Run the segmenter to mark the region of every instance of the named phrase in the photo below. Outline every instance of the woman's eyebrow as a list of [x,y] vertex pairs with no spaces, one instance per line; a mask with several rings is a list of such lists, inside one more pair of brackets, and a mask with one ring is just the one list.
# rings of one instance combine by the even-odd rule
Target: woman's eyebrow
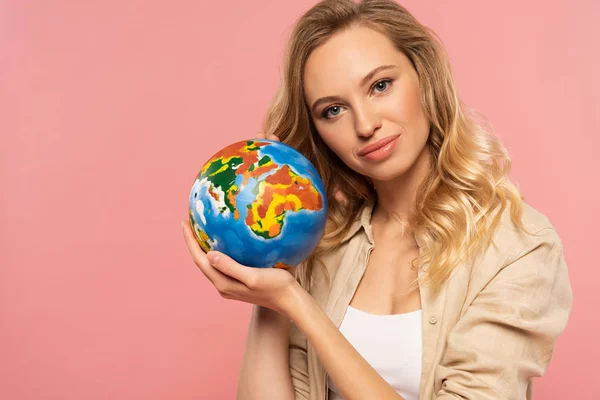
[[360,85],[360,86],[364,86],[365,85],[378,73],[384,70],[392,69],[393,68],[397,68],[397,66],[395,65],[383,65],[374,69],[370,72],[361,80]]
[[[378,73],[385,70],[396,68],[399,66],[395,65],[383,65],[378,67],[377,67],[367,74],[360,82],[360,86],[364,86]],[[314,102],[311,108],[312,112],[316,114],[316,108],[323,103],[340,101],[342,99],[338,96],[327,96],[318,99]]]

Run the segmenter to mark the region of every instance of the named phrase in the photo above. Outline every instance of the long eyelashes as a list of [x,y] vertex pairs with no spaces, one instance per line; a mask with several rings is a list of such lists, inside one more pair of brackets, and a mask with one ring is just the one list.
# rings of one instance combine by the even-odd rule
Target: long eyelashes
[[[392,84],[393,80],[388,78],[375,82],[371,88],[371,92],[384,93],[388,91]],[[331,119],[337,116],[341,111],[342,106],[338,105],[332,105],[323,110],[320,116],[325,119]],[[333,115],[329,113],[333,110],[338,110]],[[384,85],[382,88],[382,84]]]
[[377,82],[373,85],[373,89],[378,88],[380,84],[384,83],[388,85],[379,92],[381,93],[385,92],[391,83],[392,83],[391,79],[384,79]]

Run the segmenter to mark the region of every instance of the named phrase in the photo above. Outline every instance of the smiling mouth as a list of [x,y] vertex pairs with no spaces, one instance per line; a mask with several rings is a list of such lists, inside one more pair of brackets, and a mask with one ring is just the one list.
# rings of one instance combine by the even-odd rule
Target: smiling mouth
[[364,156],[375,151],[384,147],[391,142],[399,137],[401,135],[391,135],[389,136],[379,140],[376,142],[368,145],[362,148],[358,153],[359,156]]

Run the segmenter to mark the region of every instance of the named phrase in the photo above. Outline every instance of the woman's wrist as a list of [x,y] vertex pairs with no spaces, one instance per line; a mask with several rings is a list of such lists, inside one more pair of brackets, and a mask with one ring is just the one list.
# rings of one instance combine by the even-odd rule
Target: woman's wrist
[[283,306],[285,313],[290,320],[297,322],[300,315],[302,315],[304,307],[306,303],[306,296],[311,297],[309,293],[296,281],[290,286],[290,287]]

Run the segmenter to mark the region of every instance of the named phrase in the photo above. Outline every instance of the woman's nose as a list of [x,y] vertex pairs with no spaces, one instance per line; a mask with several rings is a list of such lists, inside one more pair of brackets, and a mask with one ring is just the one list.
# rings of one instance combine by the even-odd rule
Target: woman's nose
[[373,135],[377,129],[381,127],[381,119],[375,109],[366,105],[362,105],[359,107],[355,107],[355,130],[357,135],[361,137],[367,138]]

